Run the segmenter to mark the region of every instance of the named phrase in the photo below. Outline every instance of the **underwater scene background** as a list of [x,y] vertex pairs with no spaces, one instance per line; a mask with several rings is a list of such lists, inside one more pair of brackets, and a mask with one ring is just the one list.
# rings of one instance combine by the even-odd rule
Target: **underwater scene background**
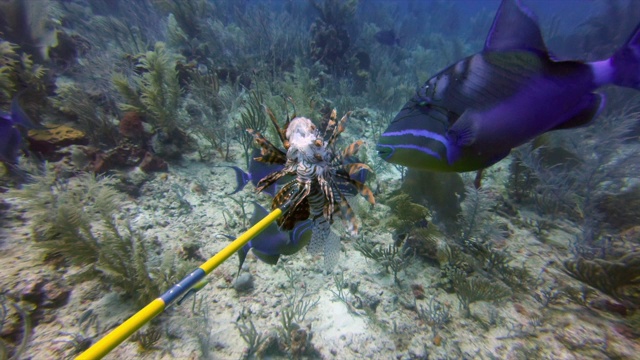
[[[0,186],[0,359],[73,359],[227,245],[298,189],[307,195],[285,220],[263,232],[180,299],[107,355],[106,359],[240,359],[244,358],[353,359],[640,359],[640,145],[640,97],[636,90],[610,86],[597,90],[606,95],[607,106],[589,126],[547,133],[515,149],[507,158],[484,170],[481,183],[474,173],[440,173],[411,169],[385,162],[375,151],[377,141],[395,115],[422,84],[445,67],[482,50],[500,1],[444,0],[405,1],[357,0],[238,1],[234,0],[0,0],[0,160],[4,166]],[[640,0],[521,0],[536,16],[552,59],[593,61],[607,59],[624,44],[640,22]],[[283,131],[294,113],[313,122],[301,135],[318,134],[319,158],[333,151],[325,186],[313,187],[302,174],[275,179],[273,189],[259,180],[280,170],[298,143]],[[324,222],[309,222],[303,205]],[[337,196],[328,206],[323,195]],[[255,157],[271,160],[267,167]]]

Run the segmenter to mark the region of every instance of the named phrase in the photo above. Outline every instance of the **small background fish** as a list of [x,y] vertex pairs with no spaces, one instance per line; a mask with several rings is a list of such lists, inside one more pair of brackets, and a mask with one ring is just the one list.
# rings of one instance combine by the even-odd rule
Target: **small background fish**
[[400,40],[396,35],[395,31],[391,29],[392,30],[386,30],[378,31],[374,36],[376,40],[377,41],[381,44],[389,46],[395,46],[400,45]]

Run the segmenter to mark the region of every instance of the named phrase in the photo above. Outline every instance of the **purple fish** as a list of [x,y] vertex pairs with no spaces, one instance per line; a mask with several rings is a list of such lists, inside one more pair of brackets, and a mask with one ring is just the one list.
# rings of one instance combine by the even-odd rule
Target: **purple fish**
[[0,111],[0,162],[10,165],[16,165],[18,155],[24,144],[23,136],[18,127],[30,129],[36,128],[36,127],[19,105],[17,97],[13,99],[11,106],[11,113],[9,114]]
[[377,147],[379,155],[386,161],[410,167],[438,171],[470,171],[489,167],[508,155],[512,149],[548,131],[573,128],[588,125],[601,111],[605,103],[604,95],[593,92],[600,87],[609,84],[640,89],[640,25],[625,44],[610,59],[589,63],[574,61],[555,61],[551,59],[545,45],[535,16],[516,0],[503,0],[498,10],[482,51],[450,66],[428,80],[404,106],[380,138]]
[[[264,262],[272,265],[276,265],[281,255],[292,255],[299,251],[309,243],[311,236],[311,229],[313,225],[312,220],[305,220],[297,223],[291,231],[281,231],[274,222],[245,245],[238,251],[241,268],[249,251],[253,249],[254,255]],[[254,212],[250,221],[251,227],[266,217],[269,213],[266,209],[256,202],[254,202]],[[233,239],[233,237],[227,236],[228,238]]]

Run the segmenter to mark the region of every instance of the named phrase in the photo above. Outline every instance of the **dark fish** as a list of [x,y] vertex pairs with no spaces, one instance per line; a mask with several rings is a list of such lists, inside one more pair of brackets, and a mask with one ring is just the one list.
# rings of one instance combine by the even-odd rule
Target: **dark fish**
[[470,171],[489,167],[508,155],[512,149],[548,131],[586,126],[600,113],[605,103],[604,95],[592,92],[602,86],[609,84],[640,89],[640,26],[638,26],[626,44],[609,59],[590,63],[575,61],[555,61],[550,58],[534,15],[516,0],[502,0],[482,51],[450,66],[426,82],[404,106],[380,138],[377,147],[379,155],[386,161],[410,167],[440,171]]
[[374,35],[375,39],[380,43],[384,45],[391,46],[399,45],[400,42],[396,35],[394,30],[384,30],[378,32]]
[[[311,229],[313,225],[312,220],[307,220],[297,223],[291,231],[281,231],[277,225],[273,223],[255,237],[238,251],[241,268],[248,253],[252,248],[255,256],[266,263],[276,265],[281,255],[291,255],[299,251],[308,244],[311,237]],[[251,227],[270,214],[266,209],[256,202],[254,202],[255,209],[250,221]]]

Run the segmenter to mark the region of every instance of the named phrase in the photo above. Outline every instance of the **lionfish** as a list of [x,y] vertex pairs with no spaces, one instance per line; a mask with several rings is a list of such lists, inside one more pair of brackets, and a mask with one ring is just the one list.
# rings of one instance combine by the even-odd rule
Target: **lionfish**
[[330,230],[334,215],[339,211],[344,223],[350,234],[356,236],[358,229],[358,224],[354,213],[346,199],[346,193],[355,190],[368,200],[371,205],[375,204],[373,193],[364,183],[367,174],[372,172],[369,166],[360,162],[355,156],[363,144],[362,140],[355,141],[341,152],[335,150],[335,143],[340,134],[344,131],[349,112],[338,122],[336,110],[332,111],[329,121],[323,135],[310,119],[301,117],[288,118],[283,128],[279,126],[275,115],[268,109],[266,110],[277,132],[285,151],[278,148],[253,129],[247,129],[261,149],[261,155],[253,160],[271,164],[285,165],[281,170],[272,172],[259,181],[255,192],[261,192],[285,176],[292,176],[293,180],[286,183],[274,197],[272,203],[272,210],[286,205],[288,209],[278,221],[281,230],[292,230],[298,222],[310,219],[313,223],[311,239],[307,250],[313,254],[325,252],[325,267],[328,271],[337,263],[340,247],[339,236]]

